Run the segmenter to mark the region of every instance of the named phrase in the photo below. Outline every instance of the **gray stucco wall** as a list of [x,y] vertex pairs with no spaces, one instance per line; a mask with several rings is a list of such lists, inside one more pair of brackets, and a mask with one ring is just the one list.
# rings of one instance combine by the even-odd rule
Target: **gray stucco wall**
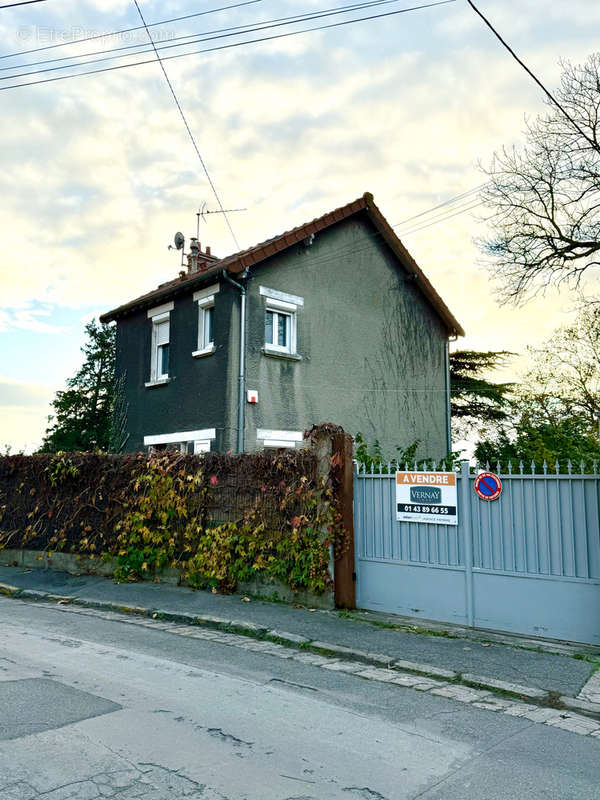
[[[260,392],[257,406],[246,405],[246,445],[249,450],[257,446],[256,428],[302,430],[322,421],[335,422],[354,435],[358,430],[371,442],[378,437],[388,457],[417,439],[421,440],[420,456],[440,457],[446,453],[447,412],[445,362],[446,330],[411,278],[402,270],[367,218],[356,216],[317,235],[310,248],[294,247],[256,267],[248,283],[248,313],[247,388]],[[260,285],[304,297],[304,307],[297,311],[297,349],[302,361],[292,361],[263,355],[265,299],[259,293]]]
[[[419,456],[440,457],[446,453],[447,412],[445,359],[446,331],[444,325],[379,236],[366,215],[357,215],[318,234],[310,247],[295,246],[251,269],[247,282],[247,310],[246,389],[258,390],[258,405],[245,403],[245,449],[250,450],[263,447],[256,434],[258,428],[299,432],[325,420],[339,424],[352,435],[360,431],[369,442],[379,438],[387,457],[394,456],[396,449],[420,440]],[[126,374],[126,399],[129,405],[127,450],[142,450],[144,436],[216,427],[215,450],[236,449],[237,429],[239,350],[239,291],[222,279],[215,299],[214,334],[216,353],[203,358],[192,358],[197,343],[198,309],[191,292],[174,300],[170,331],[170,383],[146,389],[150,374],[152,324],[145,309],[118,321],[117,370]],[[264,355],[265,298],[260,295],[260,286],[303,297],[305,305],[297,310],[297,361]]]

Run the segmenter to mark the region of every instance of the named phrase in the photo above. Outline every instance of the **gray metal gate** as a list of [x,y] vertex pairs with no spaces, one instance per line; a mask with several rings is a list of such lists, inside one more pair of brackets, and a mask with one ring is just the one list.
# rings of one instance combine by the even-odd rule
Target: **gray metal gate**
[[600,477],[596,474],[524,474],[522,465],[518,473],[500,474],[504,489],[499,499],[489,503],[478,498],[473,489],[474,477],[465,463],[458,475],[458,526],[395,521],[395,475],[355,471],[354,505],[358,607],[444,622],[596,644],[600,644]]

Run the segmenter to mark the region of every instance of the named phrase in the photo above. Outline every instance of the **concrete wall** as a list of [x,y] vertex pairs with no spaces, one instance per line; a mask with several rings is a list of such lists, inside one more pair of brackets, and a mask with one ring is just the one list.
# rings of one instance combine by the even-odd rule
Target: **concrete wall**
[[[42,569],[68,573],[76,576],[90,574],[106,577],[112,577],[118,563],[116,558],[106,559],[91,559],[86,556],[65,553],[16,549],[0,549],[0,565],[17,566],[32,569]],[[277,579],[264,579],[258,576],[252,582],[240,582],[236,588],[236,595],[249,595],[273,601],[300,604],[322,609],[333,609],[335,605],[332,591],[326,591],[320,596],[307,591],[294,591]],[[176,585],[185,584],[180,569],[167,567],[144,579],[150,581],[158,577],[161,583]]]
[[[445,328],[414,282],[405,273],[366,217],[354,217],[317,235],[310,248],[295,247],[264,262],[252,271],[248,286],[247,388],[259,390],[259,403],[255,406],[246,405],[246,442],[249,450],[257,446],[256,428],[302,430],[322,421],[336,422],[352,435],[359,431],[370,441],[378,437],[388,455],[420,438],[420,455],[436,457],[446,454],[446,427]],[[264,356],[265,298],[260,296],[260,285],[304,297],[304,306],[297,311],[297,349],[301,362]]]

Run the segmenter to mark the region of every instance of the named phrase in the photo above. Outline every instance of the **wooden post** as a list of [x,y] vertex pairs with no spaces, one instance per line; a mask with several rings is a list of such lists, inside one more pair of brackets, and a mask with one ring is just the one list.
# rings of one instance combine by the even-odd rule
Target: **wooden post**
[[336,489],[336,497],[342,517],[342,523],[347,536],[346,547],[342,555],[334,560],[334,595],[336,607],[351,609],[356,607],[356,588],[353,501],[353,439],[351,435],[343,433],[337,433],[332,435],[332,456],[338,456],[341,461],[339,476],[340,482]]

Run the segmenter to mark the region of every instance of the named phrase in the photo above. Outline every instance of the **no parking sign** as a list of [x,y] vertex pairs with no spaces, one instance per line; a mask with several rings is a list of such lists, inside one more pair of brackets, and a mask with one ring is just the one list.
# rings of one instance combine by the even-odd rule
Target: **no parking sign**
[[496,474],[489,472],[482,472],[476,477],[474,485],[475,492],[482,500],[491,501],[497,499],[500,495],[502,491],[502,486],[500,478]]

